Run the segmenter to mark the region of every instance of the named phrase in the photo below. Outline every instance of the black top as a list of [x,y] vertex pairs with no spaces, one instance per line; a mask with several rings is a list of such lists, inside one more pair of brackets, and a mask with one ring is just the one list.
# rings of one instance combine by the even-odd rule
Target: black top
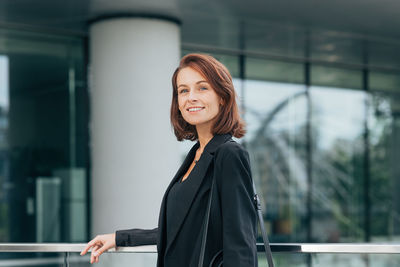
[[[177,180],[172,186],[169,192],[166,199],[166,226],[167,232],[166,238],[167,242],[174,237],[170,235],[172,232],[170,229],[174,226],[179,223],[179,215],[184,207],[185,203],[184,202],[183,194],[186,189],[191,186],[190,174],[183,182],[182,179],[183,177]],[[177,255],[169,255],[169,257],[164,259],[165,266],[172,266],[176,265],[176,260],[179,260],[180,256],[178,252]],[[174,263],[170,263],[171,259],[174,259]],[[181,264],[185,264],[182,261]]]
[[186,190],[185,189],[190,183],[190,179],[186,179],[182,182],[180,178],[171,188],[169,192],[168,193],[166,202],[167,204],[166,220],[167,234],[167,239],[168,241],[170,237],[168,235],[169,231],[168,230],[171,226],[176,224],[180,222],[176,221],[178,216],[175,216],[180,213],[183,207],[184,201],[182,198],[182,192]]

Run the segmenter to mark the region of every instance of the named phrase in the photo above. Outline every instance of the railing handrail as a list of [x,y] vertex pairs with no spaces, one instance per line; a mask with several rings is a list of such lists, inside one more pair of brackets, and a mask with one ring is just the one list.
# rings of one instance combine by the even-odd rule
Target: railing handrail
[[[271,243],[271,250],[275,253],[335,253],[358,254],[400,254],[400,243]],[[3,252],[80,252],[86,245],[86,243],[0,243],[0,253]],[[156,253],[157,249],[155,245],[148,246],[124,247],[118,247],[115,249],[111,249],[107,252],[116,253]],[[263,251],[263,243],[257,244],[258,251]]]

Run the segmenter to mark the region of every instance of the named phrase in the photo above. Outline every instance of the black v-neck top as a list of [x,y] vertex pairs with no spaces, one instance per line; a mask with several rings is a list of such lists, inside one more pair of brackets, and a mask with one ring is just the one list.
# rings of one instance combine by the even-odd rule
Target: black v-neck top
[[179,214],[181,209],[183,208],[182,192],[191,184],[190,173],[189,176],[183,181],[182,182],[182,177],[175,182],[175,183],[171,188],[168,193],[167,199],[166,218],[167,240],[172,237],[168,236],[168,234],[172,231],[168,231],[171,225],[177,224],[178,223],[176,214]]
[[[167,196],[166,201],[166,236],[167,244],[173,237],[173,231],[170,230],[179,223],[180,215],[185,206],[184,199],[185,194],[183,193],[187,190],[192,186],[193,182],[192,178],[190,173],[189,175],[183,182],[182,180],[183,176],[174,183],[170,189]],[[181,252],[177,251],[170,251],[168,259],[166,256],[164,259],[164,266],[187,266],[187,263],[183,262],[183,257],[181,257]]]

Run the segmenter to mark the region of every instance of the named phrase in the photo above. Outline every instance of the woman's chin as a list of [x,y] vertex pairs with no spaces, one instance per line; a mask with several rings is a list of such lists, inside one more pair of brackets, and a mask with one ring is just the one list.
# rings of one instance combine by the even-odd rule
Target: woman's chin
[[192,119],[185,119],[186,122],[193,126],[199,125],[205,122],[201,120],[195,120],[191,118]]
[[200,123],[202,122],[196,122],[198,121],[195,122],[191,121],[187,121],[190,125],[195,126],[202,124]]

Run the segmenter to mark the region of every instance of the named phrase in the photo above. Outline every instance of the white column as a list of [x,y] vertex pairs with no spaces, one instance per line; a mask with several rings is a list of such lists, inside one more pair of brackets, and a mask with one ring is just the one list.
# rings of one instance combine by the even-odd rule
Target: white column
[[90,87],[91,121],[90,125],[92,166],[91,185],[92,235],[112,232],[118,229],[137,228],[153,228],[157,226],[158,216],[162,197],[167,186],[179,165],[178,143],[175,138],[170,123],[170,107],[172,90],[171,79],[174,70],[178,65],[180,54],[180,27],[175,23],[167,20],[146,18],[117,18],[96,22],[90,26]]

